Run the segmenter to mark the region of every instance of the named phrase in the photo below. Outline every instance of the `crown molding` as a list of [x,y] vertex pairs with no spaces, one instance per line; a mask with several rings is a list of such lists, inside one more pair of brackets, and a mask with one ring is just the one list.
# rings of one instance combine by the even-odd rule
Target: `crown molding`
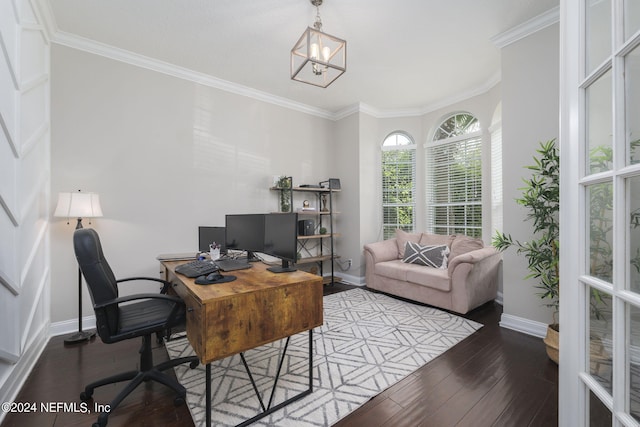
[[337,112],[333,116],[333,120],[340,120],[354,113],[363,113],[379,119],[415,117],[421,116],[469,99],[475,96],[482,95],[490,90],[501,81],[501,75],[499,71],[482,85],[469,91],[459,93],[453,96],[419,108],[405,109],[379,109],[373,106],[361,102],[345,108]]
[[560,17],[559,6],[556,6],[548,11],[521,24],[495,36],[490,39],[498,48],[502,49],[508,45],[524,38],[541,30],[558,22]]
[[161,73],[250,98],[320,117],[330,119],[334,118],[332,112],[294,101],[222,79],[216,77],[142,55],[75,35],[61,31],[56,31],[52,39],[53,43],[76,49]]

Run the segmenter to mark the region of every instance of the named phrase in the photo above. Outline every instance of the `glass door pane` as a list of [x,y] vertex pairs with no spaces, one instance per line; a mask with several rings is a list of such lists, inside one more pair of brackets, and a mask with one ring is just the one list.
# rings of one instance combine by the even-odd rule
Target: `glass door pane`
[[610,295],[591,287],[590,321],[589,336],[589,365],[590,373],[606,391],[612,394],[613,378],[612,347],[613,347],[612,336],[612,299]]
[[612,426],[612,417],[611,413],[607,407],[603,404],[593,392],[589,392],[589,426],[595,427]]
[[627,327],[629,338],[627,352],[628,356],[627,367],[627,375],[629,379],[628,390],[627,409],[631,416],[640,422],[640,310],[638,307],[627,305],[629,314]]
[[640,3],[636,0],[625,0],[624,5],[624,14],[625,12],[624,26],[625,40],[627,40],[636,32],[640,29]]
[[586,35],[586,64],[587,74],[590,74],[593,70],[610,56],[611,52],[611,0],[586,0],[586,14],[587,18]]
[[[640,47],[636,47],[632,52],[625,57],[625,77],[626,131],[629,155],[626,163],[631,164],[640,163],[640,122],[637,117],[640,117]],[[640,2],[636,2],[640,8]]]
[[588,209],[589,215],[589,274],[600,279],[612,283],[613,259],[613,187],[611,182],[591,185],[587,187],[589,205]]
[[630,223],[630,227],[628,235],[629,257],[629,280],[626,288],[636,293],[640,293],[640,177],[637,176],[627,179],[629,207],[628,215]]
[[589,152],[587,170],[591,173],[596,173],[611,170],[612,166],[612,139],[613,135],[612,116],[612,88],[611,71],[609,70],[590,86],[586,90],[586,98],[587,138]]

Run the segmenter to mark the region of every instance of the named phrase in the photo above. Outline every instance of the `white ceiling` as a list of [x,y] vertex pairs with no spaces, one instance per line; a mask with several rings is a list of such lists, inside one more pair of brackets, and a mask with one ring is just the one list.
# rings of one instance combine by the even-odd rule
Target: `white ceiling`
[[558,6],[558,0],[325,0],[320,9],[324,31],[347,40],[347,72],[325,89],[290,80],[290,50],[307,26],[312,26],[316,11],[308,0],[49,0],[53,16],[53,37],[73,38],[77,36],[182,67],[239,85],[329,112],[336,112],[360,103],[382,111],[422,109],[489,88],[500,79],[500,49],[492,42],[492,38]]

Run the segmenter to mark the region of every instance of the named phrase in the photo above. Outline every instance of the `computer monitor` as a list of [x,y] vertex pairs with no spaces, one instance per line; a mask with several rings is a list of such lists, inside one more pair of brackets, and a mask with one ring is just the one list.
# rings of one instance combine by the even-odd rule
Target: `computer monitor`
[[215,243],[220,245],[220,253],[222,254],[226,253],[226,249],[225,240],[226,240],[225,227],[213,226],[199,226],[198,230],[199,252],[209,252],[210,248],[209,244]]
[[276,213],[265,215],[265,220],[264,247],[262,252],[276,257],[282,259],[282,265],[268,268],[268,270],[278,273],[296,271],[296,270],[291,264],[295,263],[297,259],[297,227],[298,217],[297,213]]
[[264,224],[265,226],[264,214],[227,214],[225,220],[225,231],[226,237],[225,239],[227,251],[232,250],[242,250],[247,252],[247,257],[248,261],[253,261],[257,260],[252,252],[262,252],[264,244]]

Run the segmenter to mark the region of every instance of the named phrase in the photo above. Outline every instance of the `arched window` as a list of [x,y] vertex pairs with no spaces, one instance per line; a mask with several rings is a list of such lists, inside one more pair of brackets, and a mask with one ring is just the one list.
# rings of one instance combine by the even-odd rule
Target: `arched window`
[[415,171],[416,145],[410,136],[404,132],[396,131],[386,137],[382,145],[382,198],[383,220],[383,235],[385,239],[393,237],[397,228],[413,232],[415,224]]
[[482,167],[481,154],[482,150],[480,126],[477,118],[468,113],[455,113],[446,118],[437,129],[431,142],[425,146],[426,184],[426,230],[439,234],[464,234],[475,237],[481,237],[482,231]]

